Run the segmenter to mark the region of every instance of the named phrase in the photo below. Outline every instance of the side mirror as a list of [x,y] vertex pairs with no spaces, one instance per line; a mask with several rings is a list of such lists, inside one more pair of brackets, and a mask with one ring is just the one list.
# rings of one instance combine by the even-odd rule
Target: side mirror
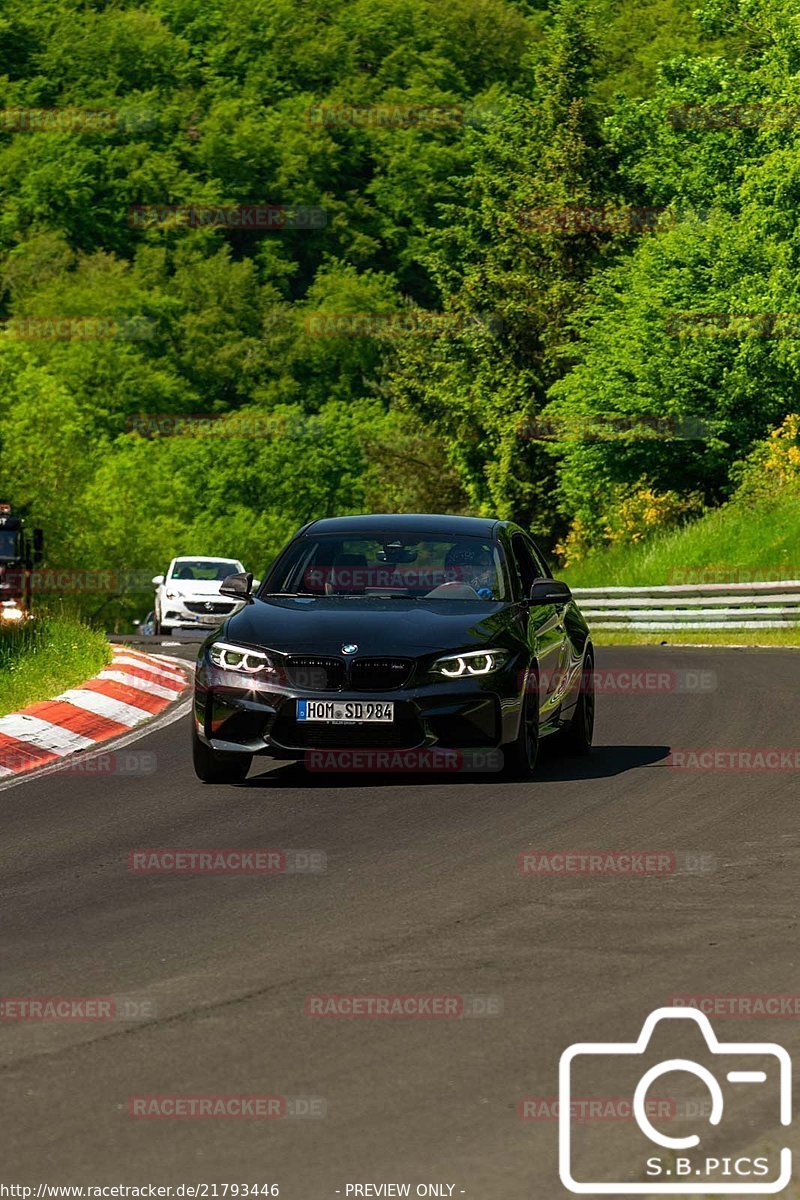
[[572,593],[568,585],[562,581],[545,578],[536,578],[532,584],[528,598],[530,604],[541,605],[549,604],[564,605],[570,601]]
[[152,579],[151,583],[157,587],[164,583],[164,579],[165,579],[164,575],[155,575]]
[[244,572],[233,574],[224,579],[219,588],[220,594],[242,601],[250,601],[253,579],[252,573]]

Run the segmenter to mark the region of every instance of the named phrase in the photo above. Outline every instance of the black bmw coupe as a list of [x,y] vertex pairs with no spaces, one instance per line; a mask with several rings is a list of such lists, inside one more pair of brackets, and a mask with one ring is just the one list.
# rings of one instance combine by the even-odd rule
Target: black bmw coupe
[[506,776],[525,779],[534,771],[540,738],[556,737],[571,754],[590,751],[594,721],[593,654],[588,627],[565,584],[553,578],[536,544],[523,529],[508,521],[455,516],[394,514],[321,519],[303,526],[280,554],[254,594],[250,574],[232,575],[220,587],[221,594],[248,602],[202,645],[198,660],[192,731],[194,767],[203,782],[242,782],[255,755],[307,760],[318,751],[493,751]]

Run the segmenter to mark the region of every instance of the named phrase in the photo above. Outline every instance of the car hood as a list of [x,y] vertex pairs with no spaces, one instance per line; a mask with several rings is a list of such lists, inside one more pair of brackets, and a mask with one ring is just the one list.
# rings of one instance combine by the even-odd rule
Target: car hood
[[322,597],[256,600],[230,619],[224,626],[224,636],[232,640],[282,651],[331,655],[341,654],[343,643],[356,644],[360,655],[415,655],[437,650],[483,648],[491,638],[501,638],[515,620],[515,606],[504,602]]

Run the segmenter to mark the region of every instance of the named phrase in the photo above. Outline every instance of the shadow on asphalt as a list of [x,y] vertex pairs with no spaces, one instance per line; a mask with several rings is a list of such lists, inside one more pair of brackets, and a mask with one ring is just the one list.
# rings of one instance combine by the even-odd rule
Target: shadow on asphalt
[[[406,786],[461,785],[484,785],[491,782],[506,782],[494,772],[461,773],[457,770],[437,772],[323,771],[307,771],[299,761],[276,765],[268,759],[255,758],[251,775],[244,786],[250,788],[302,788],[306,790],[317,788],[371,788],[402,785]],[[662,745],[610,745],[594,747],[590,755],[583,758],[568,758],[543,745],[541,754],[532,783],[598,779],[614,777],[630,770],[651,765],[665,759],[670,747]],[[259,771],[260,764],[269,765],[268,769]]]
[[663,745],[611,745],[594,747],[588,756],[571,758],[559,754],[543,745],[535,778],[544,781],[559,781],[608,778],[622,774],[630,770],[651,765],[666,759],[671,747]]

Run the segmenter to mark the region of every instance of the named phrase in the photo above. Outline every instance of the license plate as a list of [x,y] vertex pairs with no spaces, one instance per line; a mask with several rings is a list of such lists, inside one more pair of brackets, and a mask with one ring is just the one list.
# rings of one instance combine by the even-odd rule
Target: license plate
[[394,703],[379,701],[341,701],[307,700],[297,700],[297,720],[330,723],[392,723],[394,719]]

